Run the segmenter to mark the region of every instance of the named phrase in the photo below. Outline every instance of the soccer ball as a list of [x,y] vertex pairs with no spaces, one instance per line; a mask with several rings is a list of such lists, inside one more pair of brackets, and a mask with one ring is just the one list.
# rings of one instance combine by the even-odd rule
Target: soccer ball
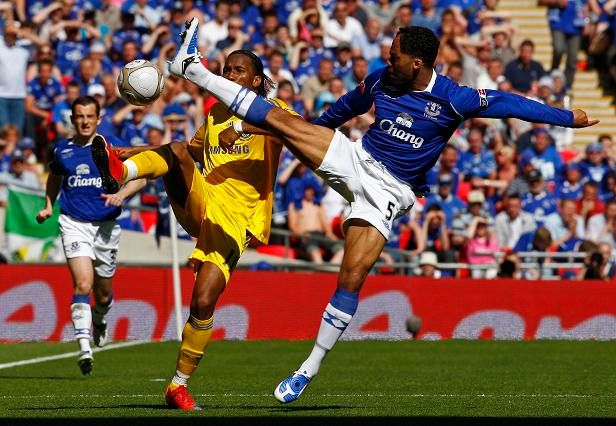
[[141,106],[150,104],[158,98],[162,92],[164,87],[164,79],[159,69],[149,61],[139,59],[126,64],[121,70],[118,77],[117,84],[120,93],[123,99],[132,104]]

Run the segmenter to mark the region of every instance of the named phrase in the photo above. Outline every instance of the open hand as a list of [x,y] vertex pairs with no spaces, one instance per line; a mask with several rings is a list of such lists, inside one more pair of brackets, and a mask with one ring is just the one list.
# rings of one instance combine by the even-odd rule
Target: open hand
[[589,127],[599,123],[599,120],[590,120],[587,115],[586,112],[580,109],[573,109],[572,112],[574,117],[574,121],[572,127],[575,128],[580,128]]
[[114,205],[112,206],[120,207],[122,206],[124,198],[116,193],[114,194],[108,194],[102,193],[101,196],[105,201],[105,206]]

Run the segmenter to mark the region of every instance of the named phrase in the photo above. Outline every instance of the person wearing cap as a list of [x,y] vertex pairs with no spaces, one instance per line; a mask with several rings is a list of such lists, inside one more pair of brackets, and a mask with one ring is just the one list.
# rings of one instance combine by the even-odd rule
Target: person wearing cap
[[16,149],[11,156],[11,174],[13,179],[11,183],[13,183],[19,186],[34,189],[41,189],[41,184],[38,176],[35,172],[28,170],[25,153],[20,149]]
[[557,200],[553,194],[553,191],[548,192],[546,189],[546,185],[542,176],[538,170],[533,170],[528,174],[529,190],[530,191],[522,195],[522,206],[523,210],[533,215],[534,219],[538,226],[542,225],[547,215],[557,212]]
[[522,152],[521,157],[525,161],[529,161],[535,169],[540,171],[543,178],[552,185],[562,173],[563,161],[554,144],[551,136],[548,130],[544,128],[535,128],[532,132],[532,146]]
[[113,122],[113,114],[105,108],[106,102],[106,92],[104,87],[101,84],[97,83],[89,86],[87,90],[87,95],[93,98],[98,102],[100,109],[99,118],[100,116],[100,122],[98,125],[98,132],[107,139],[114,145],[122,146],[125,145],[117,136],[117,130],[115,125]]
[[188,117],[185,109],[179,104],[175,103],[171,103],[164,108],[162,114],[165,131],[165,143],[177,141],[185,141],[190,140],[188,121]]
[[445,214],[446,224],[447,228],[451,228],[453,223],[454,217],[466,209],[465,203],[452,192],[454,177],[449,173],[439,175],[438,182],[438,192],[434,194],[429,195],[424,206],[424,212],[428,212],[430,205],[439,204]]
[[582,179],[586,181],[592,181],[600,185],[601,185],[604,177],[610,170],[609,160],[606,157],[603,145],[599,142],[594,142],[586,146],[585,153],[585,157],[580,162],[580,171],[582,175]]
[[363,28],[360,22],[355,18],[348,15],[348,6],[346,2],[340,1],[335,3],[332,14],[332,18],[327,21],[324,26],[325,34],[324,43],[326,48],[335,48],[341,43],[345,43],[350,44],[353,39],[360,37],[363,32]]
[[486,199],[483,191],[476,189],[469,192],[467,198],[468,206],[466,210],[459,213],[454,218],[452,225],[451,245],[455,248],[461,248],[465,246],[468,241],[468,228],[475,217],[481,217],[486,220],[491,229],[494,225],[494,219],[485,208]]
[[351,47],[350,43],[342,42],[336,49],[336,54],[334,64],[334,73],[338,78],[344,79],[351,73],[353,65]]
[[564,165],[563,170],[564,176],[561,178],[556,186],[557,199],[561,200],[566,199],[579,200],[581,197],[583,183],[580,164],[576,162],[572,162]]
[[437,254],[433,252],[429,251],[425,251],[421,253],[419,260],[419,272],[417,275],[421,277],[432,278],[441,278],[441,272],[438,268],[438,261]]
[[[76,134],[73,138],[59,141],[55,146],[49,166],[50,172],[46,183],[45,205],[36,216],[37,223],[42,223],[53,216],[53,207],[59,194],[60,212],[59,227],[68,267],[73,279],[73,296],[70,308],[75,338],[79,345],[78,365],[83,375],[91,374],[93,366],[93,357],[90,345],[90,329],[92,325],[95,346],[104,346],[108,339],[105,317],[113,303],[112,283],[116,268],[116,254],[119,246],[120,228],[115,219],[121,214],[123,200],[141,190],[145,185],[144,179],[131,182],[116,194],[103,193],[102,178],[93,161],[92,143],[98,139],[105,141],[96,131],[100,120],[100,103],[92,97],[84,96],[76,99],[72,105],[72,119]],[[94,293],[95,307],[90,307],[90,293]]]
[[99,42],[92,45],[89,49],[87,59],[91,60],[93,65],[93,71],[94,75],[99,76],[105,74],[110,74],[114,73],[114,65],[113,63],[107,54],[107,50],[104,44]]
[[509,194],[504,201],[504,209],[495,217],[495,225],[498,242],[500,247],[504,250],[510,249],[514,247],[522,234],[532,231],[537,227],[536,223],[532,215],[522,210],[522,202],[519,194]]
[[113,115],[113,122],[116,127],[120,128],[119,139],[125,142],[125,146],[142,146],[146,145],[148,125],[144,118],[146,113],[145,108],[146,107],[129,104],[127,104],[124,108],[120,109],[117,113]]

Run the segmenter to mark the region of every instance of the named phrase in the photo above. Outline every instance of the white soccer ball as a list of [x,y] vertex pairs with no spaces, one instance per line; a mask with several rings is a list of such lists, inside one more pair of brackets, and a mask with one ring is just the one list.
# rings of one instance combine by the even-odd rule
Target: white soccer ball
[[147,105],[153,102],[159,97],[163,90],[164,86],[164,79],[162,74],[158,68],[149,61],[139,59],[126,64],[122,69],[118,76],[117,85],[121,96],[129,103],[142,106]]

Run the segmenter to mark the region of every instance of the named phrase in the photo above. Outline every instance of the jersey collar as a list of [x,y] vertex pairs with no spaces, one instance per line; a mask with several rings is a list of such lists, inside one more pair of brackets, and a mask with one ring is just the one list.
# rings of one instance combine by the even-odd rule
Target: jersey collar
[[431,93],[434,86],[437,78],[437,74],[433,68],[433,71],[431,79],[427,87],[423,90],[417,91],[412,91],[415,93],[427,92]]

